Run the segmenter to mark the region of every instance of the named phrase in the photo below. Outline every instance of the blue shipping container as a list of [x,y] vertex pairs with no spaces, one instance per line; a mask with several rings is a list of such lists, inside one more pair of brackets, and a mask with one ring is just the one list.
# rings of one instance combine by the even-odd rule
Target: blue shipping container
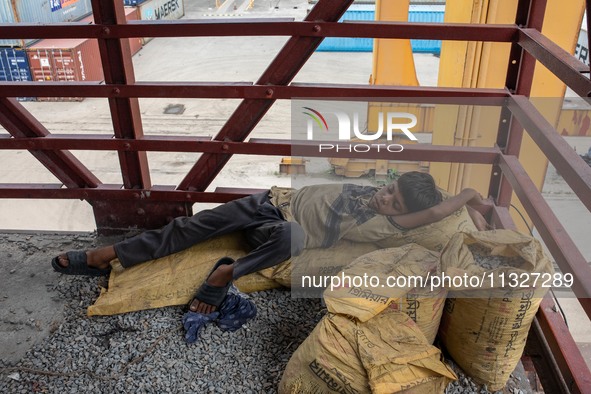
[[[0,23],[55,23],[77,21],[92,13],[91,0],[0,0]],[[22,40],[16,39],[5,39],[0,41],[0,46],[8,46],[23,47],[37,40],[33,39]]]
[[[10,48],[2,47],[0,50],[0,81],[32,81],[32,79],[29,66],[27,53],[23,50],[18,48]],[[27,101],[33,100],[35,98],[18,98],[22,101],[26,100]]]
[[[324,40],[316,51],[361,52],[369,52],[373,51],[373,39],[369,38],[353,38],[329,37]],[[442,23],[444,18],[444,6],[415,6],[411,5],[409,11],[409,22],[428,23]],[[351,6],[339,21],[375,21],[375,6]],[[441,40],[411,40],[411,44],[413,52],[418,53],[430,53],[439,54],[441,50]]]
[[136,6],[146,1],[147,0],[124,0],[124,5],[127,6]]
[[0,48],[0,81],[30,81],[32,80],[29,67],[27,54],[24,50],[16,48]]

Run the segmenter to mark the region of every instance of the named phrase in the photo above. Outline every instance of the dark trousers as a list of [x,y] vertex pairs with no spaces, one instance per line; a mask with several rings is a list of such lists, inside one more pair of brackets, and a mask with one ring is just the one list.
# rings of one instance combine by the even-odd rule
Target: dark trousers
[[178,217],[159,230],[150,230],[114,245],[115,251],[122,265],[126,268],[146,261],[166,256],[188,248],[195,244],[214,237],[238,231],[243,231],[247,241],[253,249],[249,254],[237,260],[234,269],[234,279],[278,264],[298,254],[303,250],[305,239],[304,231],[298,223],[285,221],[279,209],[270,203],[267,191],[229,202],[210,210],[204,210],[190,217]]

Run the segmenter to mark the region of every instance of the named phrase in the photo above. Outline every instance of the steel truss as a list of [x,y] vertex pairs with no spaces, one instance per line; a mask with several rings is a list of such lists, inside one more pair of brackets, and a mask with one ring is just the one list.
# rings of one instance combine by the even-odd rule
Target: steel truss
[[[373,100],[503,106],[496,148],[482,148],[421,145],[407,146],[396,158],[410,160],[493,164],[489,191],[498,202],[488,219],[498,227],[514,228],[508,212],[512,191],[516,193],[562,271],[572,273],[576,279],[573,288],[587,314],[591,316],[591,269],[520,164],[518,154],[524,129],[531,136],[587,208],[591,211],[591,169],[578,157],[531,103],[529,98],[535,62],[541,63],[583,98],[591,97],[591,82],[586,74],[591,70],[540,33],[546,4],[545,0],[520,0],[514,25],[435,24],[370,22],[336,23],[353,1],[319,0],[303,22],[295,22],[288,19],[224,21],[185,20],[165,23],[139,21],[125,22],[122,0],[91,0],[96,25],[68,24],[49,25],[13,24],[1,26],[3,38],[93,38],[98,40],[106,84],[44,82],[0,83],[0,123],[11,135],[0,137],[0,149],[28,150],[59,180],[61,184],[0,184],[0,198],[84,199],[93,206],[99,234],[128,227],[149,228],[161,226],[173,217],[192,214],[192,204],[196,202],[225,202],[250,193],[251,189],[219,188],[214,192],[204,192],[233,154],[290,155],[294,148],[309,156],[321,156],[313,147],[302,142],[254,139],[244,142],[275,101],[300,97],[351,100],[369,97]],[[345,37],[401,38],[501,42],[512,43],[504,89],[475,89],[323,84],[296,84],[291,81],[326,36]],[[127,37],[241,36],[245,35],[287,36],[291,37],[255,83],[144,82],[136,84]],[[547,392],[591,392],[591,373],[551,298],[545,298],[531,330],[528,351],[534,360]],[[228,98],[243,100],[214,138],[149,136],[143,134],[138,98],[156,97],[207,98]],[[16,100],[16,96],[75,97],[101,97],[108,98],[115,135],[52,134]],[[179,185],[151,186],[146,151],[172,152],[203,152],[201,156]],[[68,151],[76,149],[118,151],[123,185],[105,185]],[[356,153],[340,152],[339,157],[362,157]],[[387,153],[376,153],[376,158],[389,158]]]

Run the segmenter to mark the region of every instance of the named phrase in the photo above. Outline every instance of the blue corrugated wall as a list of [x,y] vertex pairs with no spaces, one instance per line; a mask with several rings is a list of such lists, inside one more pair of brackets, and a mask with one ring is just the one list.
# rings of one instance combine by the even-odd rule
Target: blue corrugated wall
[[[31,81],[32,79],[29,66],[27,54],[24,50],[17,48],[0,48],[0,81]],[[19,100],[24,101],[32,100],[34,98],[18,98]]]
[[[317,50],[318,51],[358,52],[369,52],[373,51],[373,39],[367,38],[352,38],[330,37],[324,40]],[[444,11],[413,11],[412,8],[409,12],[409,22],[436,23],[443,23]],[[441,40],[411,40],[411,45],[414,53],[427,53],[440,54],[441,48]],[[371,9],[356,10],[352,9],[345,12],[340,21],[371,21],[375,20],[375,11]]]

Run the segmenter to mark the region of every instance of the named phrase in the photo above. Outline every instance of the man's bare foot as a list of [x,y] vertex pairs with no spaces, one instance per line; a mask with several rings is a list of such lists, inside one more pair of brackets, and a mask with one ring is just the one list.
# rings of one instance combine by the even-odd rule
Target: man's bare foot
[[[233,279],[234,264],[222,264],[214,271],[210,274],[206,281],[206,283],[212,286],[223,288]],[[190,311],[204,314],[208,314],[213,312],[218,308],[214,305],[211,305],[194,298],[189,307]]]
[[[108,246],[100,248],[86,251],[87,265],[92,268],[101,269],[106,269],[110,267],[110,261],[116,258],[116,254],[113,246]],[[58,264],[64,268],[68,267],[69,263],[68,258],[66,254],[58,255]]]

